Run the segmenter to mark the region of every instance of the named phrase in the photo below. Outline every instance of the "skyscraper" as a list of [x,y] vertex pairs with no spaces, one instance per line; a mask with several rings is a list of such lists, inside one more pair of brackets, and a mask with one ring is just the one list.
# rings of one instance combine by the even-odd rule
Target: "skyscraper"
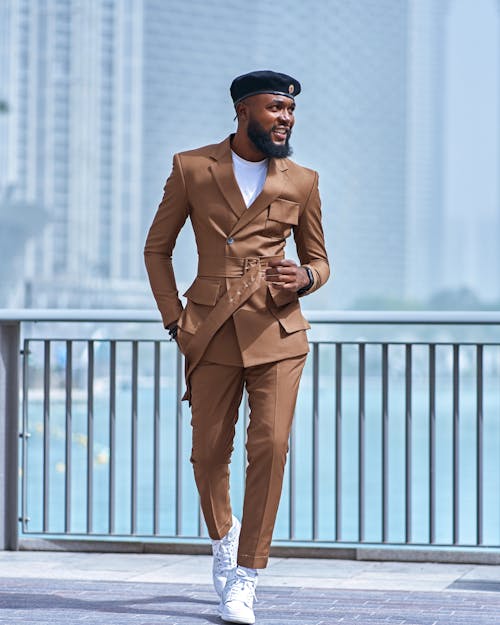
[[141,154],[136,148],[140,143],[142,26],[140,16],[143,2],[116,2],[112,0],[46,0],[35,3],[25,0],[4,2],[5,27],[9,33],[8,45],[2,48],[2,65],[9,67],[5,97],[9,105],[8,135],[0,158],[7,156],[9,167],[0,184],[12,188],[17,199],[43,207],[47,217],[45,225],[27,246],[23,271],[17,282],[24,282],[29,297],[22,297],[17,288],[18,303],[42,306],[85,306],[118,304],[121,298],[130,302],[131,291],[146,297],[137,251],[141,245]]
[[446,42],[446,24],[449,8],[449,0],[437,3],[432,0],[410,0],[409,5],[409,51],[408,74],[406,208],[407,215],[406,234],[406,267],[405,296],[410,300],[425,301],[443,285],[444,257],[443,253],[444,221],[443,177],[444,173],[445,62]]
[[314,84],[310,107],[313,113],[307,122],[306,138],[311,141],[308,151],[315,153],[312,162],[320,169],[320,180],[326,213],[327,239],[333,262],[333,275],[329,307],[347,308],[362,299],[387,299],[401,297],[404,290],[406,217],[405,206],[406,126],[407,10],[406,3],[385,0],[375,3],[324,2],[313,18],[314,45],[304,43],[304,72],[307,77],[313,68]]

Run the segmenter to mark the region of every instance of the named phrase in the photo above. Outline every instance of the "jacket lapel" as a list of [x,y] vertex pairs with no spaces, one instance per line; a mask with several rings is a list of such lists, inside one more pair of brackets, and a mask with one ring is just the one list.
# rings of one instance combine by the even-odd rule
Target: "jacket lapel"
[[269,168],[264,186],[261,192],[254,201],[242,214],[230,233],[232,236],[248,224],[264,210],[279,196],[285,184],[287,167],[285,159],[279,159],[271,158],[269,164]]
[[247,210],[245,203],[234,174],[229,138],[217,145],[212,155],[215,160],[210,166],[211,171],[220,190],[236,217],[240,218]]
[[236,223],[229,234],[233,235],[244,227],[269,206],[271,202],[279,196],[285,184],[287,177],[286,172],[288,168],[285,159],[270,158],[268,171],[263,189],[251,205],[247,209],[234,174],[230,143],[230,136],[215,147],[211,155],[214,161],[210,166],[214,179],[232,211],[238,219]]

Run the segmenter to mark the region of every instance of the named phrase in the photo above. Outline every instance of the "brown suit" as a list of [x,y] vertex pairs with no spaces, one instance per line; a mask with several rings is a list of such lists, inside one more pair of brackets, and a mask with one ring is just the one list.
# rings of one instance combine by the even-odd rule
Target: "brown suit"
[[[260,517],[259,528],[243,513],[239,563],[248,566],[265,566],[280,492],[289,428],[293,414],[298,383],[308,346],[305,330],[310,327],[301,312],[297,293],[278,289],[263,279],[263,270],[269,258],[283,258],[286,239],[293,233],[301,265],[311,267],[315,279],[309,294],[327,282],[329,270],[322,229],[317,173],[286,159],[271,159],[264,188],[250,207],[246,207],[234,176],[229,137],[221,143],[175,155],[172,172],[146,241],[145,258],[151,286],[165,326],[178,321],[178,343],[187,360],[187,398],[192,400],[193,423],[193,463],[206,521],[212,539],[223,536],[231,522],[229,499],[222,494],[227,490],[227,466],[232,448],[231,423],[235,423],[243,385],[247,385],[251,409],[247,446],[250,464],[247,474],[245,508]],[[176,238],[188,215],[193,225],[199,258],[197,278],[186,292],[187,305],[184,310],[178,296],[171,259]],[[270,468],[272,486],[262,483],[262,475],[252,482],[251,455],[257,458],[261,468],[266,464],[256,449],[263,443],[260,434],[251,441],[252,425],[257,430],[257,419],[267,422],[267,429],[276,434],[276,421],[285,424],[281,430],[279,467]],[[266,402],[251,396],[249,388],[259,389],[277,374],[269,374],[277,367],[286,372],[284,380],[265,390]],[[274,493],[261,515],[255,508],[263,489]],[[288,393],[291,401],[277,401]],[[234,380],[229,388],[222,380]],[[276,464],[273,452],[270,464]],[[214,498],[214,488],[220,495]]]

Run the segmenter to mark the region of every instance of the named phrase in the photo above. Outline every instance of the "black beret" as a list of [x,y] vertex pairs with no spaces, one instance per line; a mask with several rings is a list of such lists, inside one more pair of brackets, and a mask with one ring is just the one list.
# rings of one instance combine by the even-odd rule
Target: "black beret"
[[295,79],[288,75],[268,70],[261,70],[252,72],[236,77],[231,84],[230,91],[234,106],[243,99],[250,96],[263,93],[268,93],[286,96],[292,98],[300,93],[301,89],[300,83]]

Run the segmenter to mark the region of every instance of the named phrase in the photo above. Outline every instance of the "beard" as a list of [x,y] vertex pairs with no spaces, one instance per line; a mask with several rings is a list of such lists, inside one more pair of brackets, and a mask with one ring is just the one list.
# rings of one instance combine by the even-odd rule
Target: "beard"
[[277,144],[272,141],[271,134],[274,128],[267,132],[262,125],[253,119],[250,119],[247,128],[247,135],[257,149],[267,157],[284,158],[290,156],[292,153],[292,148],[289,144],[291,129],[289,129],[286,140],[284,144]]

